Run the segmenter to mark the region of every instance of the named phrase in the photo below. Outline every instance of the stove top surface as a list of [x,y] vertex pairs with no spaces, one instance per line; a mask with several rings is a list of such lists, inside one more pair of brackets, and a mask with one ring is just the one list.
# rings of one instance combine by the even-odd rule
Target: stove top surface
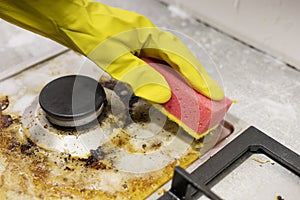
[[[174,16],[166,7],[155,1],[149,0],[143,0],[143,6],[126,1],[111,0],[103,2],[138,12],[150,17],[158,26],[165,26],[169,28],[182,31],[204,46],[217,64],[223,79],[227,96],[238,100],[238,104],[234,105],[229,112],[228,119],[234,126],[237,134],[227,138],[221,142],[204,156],[194,162],[186,170],[190,173],[211,156],[231,141],[248,126],[242,123],[242,119],[253,125],[290,148],[299,154],[299,105],[299,73],[274,58],[262,53],[223,34],[204,24]],[[2,96],[9,95],[10,105],[2,112],[1,125],[14,127],[11,130],[21,130],[19,126],[11,125],[20,121],[17,116],[24,111],[23,109],[29,107],[44,84],[50,77],[54,79],[62,75],[70,75],[74,73],[72,66],[79,66],[87,62],[81,57],[73,53],[69,52],[36,66],[40,62],[51,57],[66,51],[66,49],[45,39],[31,34],[0,21],[2,29],[0,41],[2,45],[0,52],[1,57],[0,88]],[[273,159],[255,154],[247,160],[245,165],[239,165],[246,171],[245,176],[256,177],[255,180],[261,180],[261,175],[255,171],[249,170],[256,166],[259,169],[268,169],[272,171],[273,167],[278,166]],[[223,198],[230,197],[234,190],[243,177],[238,168],[229,175],[213,187],[212,191]],[[22,163],[32,151],[32,143],[15,144],[9,147],[24,154],[14,153],[16,161]],[[40,174],[48,172],[38,163],[45,158],[39,154],[39,160],[31,165],[28,172],[20,174],[20,179],[11,181],[19,181],[23,183],[28,177],[23,174],[35,172],[34,180],[41,178]],[[22,81],[18,80],[22,75],[16,75],[17,79],[4,79],[28,67],[35,66],[36,70],[30,68],[31,78],[25,77]],[[170,181],[152,194],[149,199],[156,199],[171,187]],[[2,162],[1,169],[7,167],[13,172],[19,173],[16,169],[22,169],[22,165],[12,165],[8,166],[5,157],[0,157]],[[163,175],[158,173],[151,179],[149,175],[142,181],[145,186],[149,187],[157,177]],[[68,173],[69,181],[73,180],[74,185],[76,181],[72,178],[75,173],[69,165],[61,172]],[[269,176],[275,183],[279,176],[291,175],[284,170],[274,170],[279,174],[275,177]],[[89,68],[82,74],[94,77],[99,72],[93,68]],[[120,185],[116,178],[109,173],[101,177],[110,177],[112,185]],[[3,136],[1,149],[7,151],[8,147],[5,143],[12,140]],[[274,195],[289,197],[280,191],[271,195],[270,199],[274,199]],[[283,178],[297,184],[299,179],[292,174],[292,179]],[[126,191],[131,186],[124,183],[121,187]],[[18,195],[18,192],[11,191],[9,195]],[[15,189],[20,191],[27,187],[22,186]],[[76,192],[89,193],[89,189]],[[65,187],[62,194],[71,188]],[[250,187],[258,187],[254,182]],[[289,189],[285,184],[281,189]],[[110,187],[105,187],[106,190],[114,190]],[[33,81],[32,77],[40,77]],[[173,171],[170,166],[168,173]],[[192,49],[193,45],[186,43]],[[144,188],[139,184],[137,188]],[[244,199],[253,199],[251,196]],[[6,172],[1,170],[1,175]],[[92,165],[98,168],[99,165]],[[3,104],[3,109],[7,106]],[[66,160],[70,164],[67,156]],[[90,159],[89,164],[93,164]],[[269,185],[265,187],[273,187]]]

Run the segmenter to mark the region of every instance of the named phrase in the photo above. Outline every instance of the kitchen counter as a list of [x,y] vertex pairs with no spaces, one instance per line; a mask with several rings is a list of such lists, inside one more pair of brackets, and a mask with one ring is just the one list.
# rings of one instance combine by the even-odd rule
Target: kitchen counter
[[[206,67],[208,71],[221,84],[224,89],[226,96],[237,101],[231,108],[229,113],[243,120],[259,129],[300,155],[300,72],[292,67],[290,67],[265,53],[251,47],[207,25],[192,18],[187,14],[179,10],[172,6],[165,5],[157,1],[149,0],[144,0],[134,4],[130,1],[118,0],[104,0],[105,3],[141,13],[150,18],[157,26],[177,32],[189,48],[196,54]],[[15,27],[0,20],[0,25],[1,31],[0,36],[0,74],[9,73],[16,65],[25,68],[28,64],[28,59],[40,58],[48,52],[53,51],[59,53],[66,51],[61,46],[41,37]],[[60,55],[67,60],[74,59],[71,63],[80,65],[83,59],[75,53],[70,52]],[[248,164],[243,167],[247,169],[252,166]],[[209,56],[198,55],[205,52]]]

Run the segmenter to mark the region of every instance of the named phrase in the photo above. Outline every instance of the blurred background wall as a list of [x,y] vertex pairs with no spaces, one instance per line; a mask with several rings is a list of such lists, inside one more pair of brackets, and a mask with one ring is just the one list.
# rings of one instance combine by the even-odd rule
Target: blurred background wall
[[175,6],[181,9],[187,13],[208,24],[261,50],[264,51],[298,69],[300,69],[300,0],[159,0],[167,3],[171,6]]

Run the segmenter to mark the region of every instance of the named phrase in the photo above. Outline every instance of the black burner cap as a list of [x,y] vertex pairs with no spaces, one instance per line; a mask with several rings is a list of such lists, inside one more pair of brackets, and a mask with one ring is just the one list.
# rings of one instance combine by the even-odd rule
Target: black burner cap
[[53,118],[56,120],[66,121],[79,119],[83,119],[93,114],[102,109],[104,104],[106,104],[106,96],[105,92],[103,88],[98,81],[86,76],[76,75],[67,76],[61,77],[52,81],[45,86],[42,90],[39,97],[39,101],[40,105],[49,117]]

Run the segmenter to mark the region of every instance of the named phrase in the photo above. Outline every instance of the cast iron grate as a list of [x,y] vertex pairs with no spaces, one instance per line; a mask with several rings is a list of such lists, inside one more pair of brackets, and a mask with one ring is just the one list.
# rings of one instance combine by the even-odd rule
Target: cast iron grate
[[223,199],[209,189],[216,184],[237,167],[245,160],[253,154],[264,154],[296,175],[300,177],[300,156],[294,152],[254,127],[250,127],[221,150],[200,166],[190,174],[180,167],[175,168],[171,189],[165,193],[162,197],[158,198],[161,200],[172,200],[183,199],[190,200],[199,198],[202,194],[213,200]]

